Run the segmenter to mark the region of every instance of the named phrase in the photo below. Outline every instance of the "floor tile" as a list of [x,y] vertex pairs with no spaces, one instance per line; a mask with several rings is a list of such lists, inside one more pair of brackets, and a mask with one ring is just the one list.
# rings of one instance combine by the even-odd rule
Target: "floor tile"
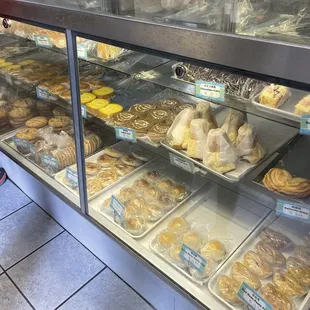
[[13,310],[30,310],[32,309],[24,298],[9,279],[4,273],[0,277],[0,309]]
[[105,309],[114,310],[124,309],[129,310],[149,310],[153,308],[143,300],[140,296],[108,269],[106,269],[72,297],[63,305],[58,310],[99,310]]
[[26,258],[8,271],[8,273],[12,279],[21,290],[27,298],[37,310],[45,310],[54,309],[68,298],[78,289],[101,270],[105,266],[90,252],[71,236],[66,231],[59,236]]
[[0,265],[5,269],[10,267],[38,248],[64,230],[64,229],[34,203],[31,204],[0,221]]
[[5,180],[7,181],[0,187],[0,219],[8,215],[29,203],[31,200],[17,187],[9,180]]

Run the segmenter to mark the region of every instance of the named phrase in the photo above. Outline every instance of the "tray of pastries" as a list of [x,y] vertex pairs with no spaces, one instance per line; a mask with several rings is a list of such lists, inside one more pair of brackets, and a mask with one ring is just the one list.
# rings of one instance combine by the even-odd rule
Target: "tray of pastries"
[[278,116],[295,121],[300,122],[301,116],[304,114],[310,114],[310,96],[307,92],[279,85],[271,84],[263,89],[261,93],[255,96],[252,101],[253,105],[258,109],[270,114]]
[[[95,212],[100,222],[100,215],[108,219],[127,233],[134,238],[138,239],[143,237],[152,229],[164,220],[170,214],[193,196],[195,192],[204,185],[205,181],[202,177],[194,176],[171,165],[167,160],[161,158],[157,158],[153,161],[148,163],[135,173],[90,202],[90,213]],[[116,199],[123,207],[123,211],[122,215],[116,213],[111,207],[111,200]]]
[[307,223],[290,219],[282,216],[276,217],[274,211],[270,217],[261,224],[246,241],[225,263],[212,277],[209,282],[208,286],[211,292],[225,304],[229,309],[244,309],[244,303],[240,297],[242,291],[241,284],[244,283],[256,291],[259,296],[275,310],[304,310],[309,309],[310,268],[309,235],[309,226]]
[[[131,147],[129,141],[121,141],[111,146],[106,148],[99,152],[89,157],[85,162],[86,176],[87,180],[88,200],[92,200],[123,180],[125,178],[133,174],[144,166],[149,161],[154,157],[147,151],[137,145]],[[67,174],[67,168],[55,174],[55,179],[72,192],[77,195],[79,195],[78,183],[72,180]],[[74,166],[67,167],[76,173],[77,169],[75,164]]]
[[213,112],[208,103],[204,102],[200,102],[195,109],[186,108],[178,114],[168,131],[167,137],[160,143],[170,151],[182,156],[196,165],[230,182],[237,182],[258,165],[272,155],[279,149],[295,137],[298,133],[297,129],[292,128],[254,115],[244,113],[226,108]]

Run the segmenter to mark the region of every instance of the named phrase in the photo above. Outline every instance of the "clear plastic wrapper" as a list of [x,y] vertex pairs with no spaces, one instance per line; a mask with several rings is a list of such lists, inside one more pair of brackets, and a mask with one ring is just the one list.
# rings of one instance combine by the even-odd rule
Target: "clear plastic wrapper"
[[302,246],[296,246],[294,250],[294,256],[296,257],[306,264],[310,264],[310,249],[308,247]]
[[277,249],[284,249],[293,245],[292,241],[285,235],[282,233],[270,228],[266,228],[261,232],[260,237],[261,239],[268,244],[269,244]]
[[273,272],[273,268],[271,264],[265,260],[263,256],[260,255],[253,251],[249,251],[247,252],[246,252],[243,258],[243,264],[253,273],[259,278],[263,279],[269,277]]
[[238,305],[242,304],[242,302],[240,298],[239,298],[237,294],[239,290],[240,286],[240,284],[230,277],[229,277],[225,275],[221,275],[219,278],[218,283],[218,287],[217,287],[219,294],[222,298],[228,302],[233,305]]
[[240,285],[244,282],[252,287],[256,290],[259,290],[261,287],[261,283],[258,277],[245,266],[241,263],[239,262],[235,262],[237,263],[234,263],[231,269],[231,275],[234,280]]
[[310,284],[310,261],[306,262],[304,262],[297,258],[292,256],[291,256],[287,259],[286,263],[286,267],[288,271],[288,273],[298,281],[302,286],[307,287],[309,288]]
[[282,266],[286,263],[286,259],[284,255],[278,250],[276,249],[270,244],[263,241],[259,241],[256,245],[255,248],[258,254],[265,258],[269,263],[275,266],[279,266],[278,267]]

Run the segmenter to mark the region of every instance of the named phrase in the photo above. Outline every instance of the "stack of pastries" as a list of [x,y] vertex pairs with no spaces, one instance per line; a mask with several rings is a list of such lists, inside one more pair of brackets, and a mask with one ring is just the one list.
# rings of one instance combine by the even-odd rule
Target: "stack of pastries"
[[196,105],[196,110],[188,108],[181,111],[177,116],[171,126],[167,134],[168,142],[173,148],[186,151],[188,156],[197,159],[202,160],[206,166],[220,173],[225,173],[235,169],[237,160],[239,158],[252,164],[256,164],[265,156],[265,152],[256,135],[253,126],[244,122],[244,116],[241,112],[231,111],[220,128],[212,114],[210,104],[201,102]]
[[[310,277],[310,258],[309,249],[304,246],[295,246],[291,240],[285,235],[273,229],[267,228],[261,232],[260,237],[261,240],[256,243],[254,248],[244,253],[242,261],[235,262],[232,266],[230,275],[221,275],[218,279],[218,291],[221,297],[229,303],[233,305],[242,305],[242,300],[238,297],[238,292],[242,283],[244,282],[255,290],[260,291],[263,298],[271,305],[273,310],[295,310],[294,299],[305,295],[309,291]],[[282,252],[287,253],[292,253],[293,248],[293,256],[285,257]]]

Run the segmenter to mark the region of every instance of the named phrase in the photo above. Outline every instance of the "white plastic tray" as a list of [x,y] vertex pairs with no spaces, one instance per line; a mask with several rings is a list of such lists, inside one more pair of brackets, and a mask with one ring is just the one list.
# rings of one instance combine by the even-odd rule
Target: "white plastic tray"
[[[155,227],[159,224],[168,216],[193,196],[197,190],[198,190],[204,185],[206,181],[204,178],[190,174],[171,165],[167,160],[161,158],[157,158],[151,162],[150,162],[140,169],[133,175],[132,175],[103,193],[101,196],[93,200],[89,204],[89,208],[93,210],[89,212],[96,212],[99,216],[95,216],[99,219],[101,215],[108,219],[123,230],[127,234],[136,239],[142,238]],[[100,208],[102,204],[105,200],[118,193],[121,188],[130,186],[136,180],[142,177],[146,171],[151,171],[154,170],[164,173],[165,177],[170,178],[175,181],[182,184],[182,183],[186,184],[189,188],[191,192],[185,199],[178,204],[171,210],[165,214],[162,218],[155,222],[148,222],[146,230],[140,235],[135,235],[131,234],[118,224],[114,221],[114,217],[113,210],[110,211],[100,212]]]
[[[115,185],[121,182],[126,178],[131,176],[132,175],[136,172],[144,167],[146,163],[144,163],[125,176],[121,177],[115,182],[93,195],[88,197],[89,201],[97,197]],[[55,179],[62,185],[71,192],[77,196],[79,196],[78,191],[74,190],[74,189],[63,182],[64,179],[66,175],[66,172],[67,168],[71,168],[77,165],[75,164],[72,165],[62,170],[55,175]],[[112,145],[118,148],[119,150],[125,154],[129,154],[130,152],[130,143],[124,140]],[[86,162],[96,162],[99,156],[103,155],[106,152],[103,150],[91,156],[86,159]]]
[[[261,240],[259,237],[260,232],[267,226],[278,231],[282,232],[292,240],[297,245],[305,245],[301,238],[309,232],[309,225],[305,223],[280,216],[276,218],[274,211],[249,237],[246,241],[222,266],[211,278],[208,285],[209,290],[229,308],[234,310],[245,309],[241,306],[234,306],[226,301],[218,294],[217,283],[220,275],[230,275],[232,264],[238,261],[242,263],[243,256],[247,251],[254,250],[257,242]],[[298,299],[293,299],[297,310],[308,310],[310,303],[310,291],[308,294]],[[293,247],[281,251],[286,258],[292,255]],[[260,279],[263,286],[268,282],[272,282],[272,275],[266,279]]]

